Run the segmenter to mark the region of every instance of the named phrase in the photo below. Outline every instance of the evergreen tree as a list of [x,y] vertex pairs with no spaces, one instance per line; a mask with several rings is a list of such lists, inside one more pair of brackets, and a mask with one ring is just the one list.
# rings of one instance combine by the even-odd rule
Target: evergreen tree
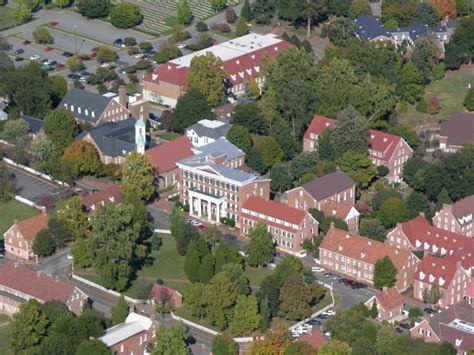
[[431,212],[429,203],[428,199],[426,195],[420,192],[413,191],[408,197],[406,201],[406,204],[410,217],[413,218],[419,215],[420,211],[424,213],[426,218],[429,219],[431,218]]
[[464,107],[469,111],[474,111],[474,88],[471,88],[466,95],[466,96],[463,103]]
[[272,261],[274,256],[274,248],[273,239],[271,234],[267,230],[267,226],[265,223],[259,222],[250,232],[248,236],[249,240],[249,244],[247,246],[247,261],[250,266],[255,267],[262,265],[266,265]]
[[236,336],[247,335],[256,330],[261,322],[261,317],[258,311],[257,299],[253,296],[240,295],[237,300],[234,310],[234,315],[229,327],[233,334],[238,335]]
[[443,204],[451,204],[452,202],[452,201],[446,188],[443,188],[440,192],[437,197],[436,204],[436,206],[438,210],[442,208],[443,206]]
[[207,283],[211,280],[214,275],[214,267],[215,261],[214,256],[210,253],[203,258],[199,267],[199,281],[202,283]]
[[199,282],[199,276],[200,262],[195,242],[191,242],[187,249],[185,262],[184,266],[184,270],[188,278],[192,282]]
[[252,18],[252,10],[249,3],[249,0],[245,0],[243,7],[241,11],[241,17],[248,21],[250,21]]
[[129,308],[127,303],[125,300],[123,294],[117,301],[117,302],[113,308],[112,306],[111,315],[111,320],[113,325],[116,325],[124,322],[126,319],[129,313]]
[[291,132],[291,128],[287,122],[282,118],[278,118],[273,122],[268,135],[272,136],[282,149],[283,150],[285,159],[289,160],[293,158],[296,152],[296,145],[294,137]]

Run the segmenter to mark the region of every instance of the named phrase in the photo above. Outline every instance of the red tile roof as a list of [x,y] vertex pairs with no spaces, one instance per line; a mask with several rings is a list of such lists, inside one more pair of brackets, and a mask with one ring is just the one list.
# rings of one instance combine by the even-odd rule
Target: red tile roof
[[145,155],[149,156],[152,164],[156,169],[157,167],[160,174],[167,172],[176,168],[176,163],[181,160],[185,159],[193,155],[191,141],[185,136],[181,136],[181,137],[158,146],[150,149],[145,152]]
[[464,268],[474,267],[474,239],[430,225],[424,217],[419,216],[411,220],[403,223],[399,225],[403,233],[408,239],[415,249],[420,250],[428,251],[435,254],[440,254],[450,258],[462,260]]
[[91,210],[92,206],[96,206],[96,208],[101,205],[112,203],[118,203],[122,202],[123,198],[121,187],[118,185],[113,185],[101,191],[95,192],[87,195],[82,198],[82,203],[86,210]]
[[414,278],[425,283],[434,285],[435,284],[443,288],[447,288],[451,282],[456,273],[458,267],[455,261],[444,258],[442,258],[428,254],[424,257],[422,261],[419,265]]
[[326,203],[321,206],[321,211],[328,217],[334,217],[339,219],[345,221],[349,214],[353,206],[347,203],[334,201],[335,200],[328,200]]
[[[271,217],[294,224],[299,225],[306,215],[305,211],[274,201],[264,199],[260,197],[252,196],[244,202],[241,209],[246,209],[250,211],[256,212]],[[248,216],[252,217],[251,215]]]
[[375,296],[384,309],[387,311],[391,310],[396,307],[404,303],[404,301],[403,296],[401,296],[397,289],[393,287],[392,287],[385,290],[379,291]]
[[401,137],[391,134],[380,131],[373,130],[369,130],[370,137],[369,144],[369,148],[377,152],[382,152],[383,156],[381,157],[371,153],[372,156],[382,160],[389,161],[392,157],[401,139]]
[[469,297],[474,298],[474,280],[467,289],[465,293],[465,295]]
[[379,260],[387,256],[392,260],[392,261],[399,272],[411,257],[416,257],[409,251],[395,248],[383,243],[367,238],[349,233],[349,232],[332,227],[325,236],[319,249],[324,249],[373,265]]
[[29,241],[33,241],[36,237],[38,233],[42,230],[47,228],[49,218],[47,214],[41,214],[36,216],[35,216],[25,220],[19,221],[16,225],[19,231],[25,240]]
[[467,197],[452,204],[452,211],[453,215],[458,221],[462,225],[474,222],[474,194]]
[[304,139],[307,139],[311,140],[311,134],[315,134],[319,137],[327,128],[335,128],[336,126],[336,121],[333,119],[320,115],[315,115],[312,120],[304,135]]
[[306,342],[314,348],[318,348],[325,344],[326,342],[320,330],[314,329],[316,330],[311,330],[310,332],[299,337],[298,341]]
[[5,260],[3,266],[0,266],[0,285],[13,289],[43,301],[56,300],[66,303],[71,296],[75,288],[73,284],[56,278],[50,277],[24,266],[16,264],[9,260]]

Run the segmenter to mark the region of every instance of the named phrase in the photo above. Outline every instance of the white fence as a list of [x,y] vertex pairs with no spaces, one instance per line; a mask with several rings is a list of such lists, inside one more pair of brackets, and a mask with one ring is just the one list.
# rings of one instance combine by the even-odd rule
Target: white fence
[[167,234],[171,234],[171,231],[166,229],[154,229],[155,234],[156,233]]
[[[88,280],[74,274],[72,274],[72,278],[80,282],[88,285],[89,286],[96,288],[109,294],[113,296],[118,297],[123,296],[120,293],[113,290],[108,289],[91,281]],[[123,295],[126,301],[134,304],[138,304],[142,303],[141,301],[131,298],[127,296]]]
[[62,186],[69,187],[69,185],[63,181],[57,180],[50,176],[46,174],[37,171],[31,168],[17,163],[12,160],[5,157],[3,159],[6,163],[22,169],[28,172],[37,176],[53,182],[57,184]]
[[47,211],[45,207],[36,205],[35,203],[29,200],[18,195],[15,195],[15,200],[16,200],[23,203],[40,210],[43,212]]

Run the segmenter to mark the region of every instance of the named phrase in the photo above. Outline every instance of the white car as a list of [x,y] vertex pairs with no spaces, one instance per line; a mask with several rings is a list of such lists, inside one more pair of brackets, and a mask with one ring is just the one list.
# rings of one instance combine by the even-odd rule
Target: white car
[[40,57],[40,56],[36,54],[32,56],[31,55],[30,60],[35,61],[39,59]]
[[323,268],[319,267],[312,267],[312,272],[317,272],[315,273],[323,272],[324,270]]
[[323,312],[330,316],[332,316],[336,314],[336,312],[332,309],[329,310],[325,312]]
[[146,55],[142,53],[139,53],[134,56],[136,59],[141,59]]
[[104,68],[108,68],[110,65],[110,63],[105,62],[99,65],[101,66],[99,67]]
[[178,46],[179,49],[182,49],[186,47],[186,44],[182,43],[181,42]]
[[331,332],[328,331],[324,333],[325,336],[329,338],[331,338],[332,335]]
[[72,254],[68,254],[67,257],[68,260],[73,260],[74,258]]

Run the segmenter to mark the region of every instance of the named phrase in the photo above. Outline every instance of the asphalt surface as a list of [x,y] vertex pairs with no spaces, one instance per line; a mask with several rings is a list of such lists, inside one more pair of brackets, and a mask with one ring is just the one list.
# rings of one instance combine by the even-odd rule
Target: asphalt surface
[[150,217],[152,218],[152,222],[154,227],[160,229],[169,229],[170,227],[170,222],[169,218],[170,218],[169,214],[149,204],[146,208],[148,212]]

